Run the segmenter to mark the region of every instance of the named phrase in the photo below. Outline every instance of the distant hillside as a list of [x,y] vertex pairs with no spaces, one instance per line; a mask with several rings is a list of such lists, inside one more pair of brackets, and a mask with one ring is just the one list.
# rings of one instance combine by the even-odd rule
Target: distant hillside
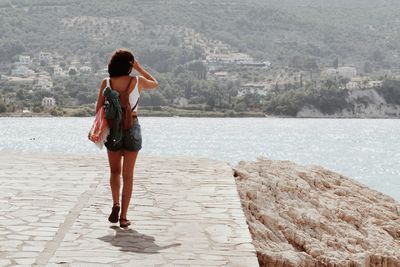
[[[54,0],[29,0],[9,1],[1,0],[0,7],[2,34],[0,38],[0,57],[7,57],[7,43],[12,42],[24,45],[26,49],[52,48],[65,49],[70,52],[84,54],[88,51],[98,50],[100,54],[117,46],[132,46],[140,50],[151,44],[156,45],[157,36],[145,35],[155,27],[162,25],[190,27],[209,36],[223,41],[258,58],[287,63],[295,56],[315,58],[322,62],[331,62],[336,56],[345,62],[362,65],[369,60],[378,60],[390,67],[398,67],[397,59],[400,49],[400,33],[397,29],[400,23],[396,13],[400,8],[400,2],[380,0],[367,2],[360,0],[340,1],[316,0],[249,0],[213,1],[209,0],[197,1],[176,0],[162,1],[157,0],[139,1],[132,0],[112,1],[99,0],[92,2],[67,0],[62,2]],[[81,16],[96,18],[111,18],[115,21],[122,20],[129,23],[135,21],[131,27],[123,23],[112,27],[114,34],[103,42],[81,29],[76,32],[71,28],[65,28],[61,19]],[[373,58],[374,52],[379,58]],[[137,29],[138,24],[143,26]]]

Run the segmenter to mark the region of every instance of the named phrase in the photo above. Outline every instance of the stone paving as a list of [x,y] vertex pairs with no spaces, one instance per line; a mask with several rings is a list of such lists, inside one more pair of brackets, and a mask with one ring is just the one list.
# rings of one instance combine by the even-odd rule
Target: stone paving
[[133,224],[127,229],[123,229],[107,221],[112,206],[111,195],[108,183],[108,169],[106,157],[103,153],[98,156],[74,156],[7,152],[1,151],[0,159],[0,266],[182,266],[258,266],[258,262],[241,206],[231,168],[224,162],[202,159],[189,158],[145,157],[139,156],[135,172],[133,195],[128,215]]

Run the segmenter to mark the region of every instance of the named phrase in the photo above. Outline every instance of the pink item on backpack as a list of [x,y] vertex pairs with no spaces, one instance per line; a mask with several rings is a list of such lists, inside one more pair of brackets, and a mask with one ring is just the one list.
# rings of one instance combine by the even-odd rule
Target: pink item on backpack
[[95,119],[92,126],[88,136],[89,140],[93,141],[101,150],[108,137],[110,130],[107,120],[105,118],[105,113],[104,108],[100,108],[96,115]]

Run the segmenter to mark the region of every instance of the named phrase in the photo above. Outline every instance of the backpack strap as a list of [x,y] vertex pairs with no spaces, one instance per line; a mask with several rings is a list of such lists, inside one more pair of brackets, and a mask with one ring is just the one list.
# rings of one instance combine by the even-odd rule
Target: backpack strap
[[108,88],[112,89],[110,83],[110,78],[106,78],[106,86],[104,87],[102,93],[104,97],[105,95],[105,90]]
[[136,103],[132,109],[131,107],[131,111],[134,111],[137,106],[138,106],[139,102],[139,98],[140,99],[139,97]]
[[123,111],[123,128],[125,129],[129,129],[132,125],[132,120],[131,111],[129,103],[129,91],[131,83],[133,78],[131,77],[128,83],[127,87],[120,95],[120,100]]

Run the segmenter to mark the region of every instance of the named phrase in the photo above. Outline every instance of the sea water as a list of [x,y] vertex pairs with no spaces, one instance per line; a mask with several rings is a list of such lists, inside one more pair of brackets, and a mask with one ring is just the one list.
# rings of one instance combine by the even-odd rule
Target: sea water
[[[376,190],[383,192],[400,200],[400,143],[398,139],[400,131],[400,120],[348,119],[291,119],[269,118],[166,118],[145,117],[140,119],[143,138],[143,147],[141,154],[150,155],[203,157],[226,161],[234,166],[241,160],[252,161],[261,155],[273,159],[290,160],[300,164],[319,165],[356,179]],[[93,118],[0,118],[0,150],[34,151],[56,153],[88,154],[105,153],[105,148],[101,151],[86,138]]]

